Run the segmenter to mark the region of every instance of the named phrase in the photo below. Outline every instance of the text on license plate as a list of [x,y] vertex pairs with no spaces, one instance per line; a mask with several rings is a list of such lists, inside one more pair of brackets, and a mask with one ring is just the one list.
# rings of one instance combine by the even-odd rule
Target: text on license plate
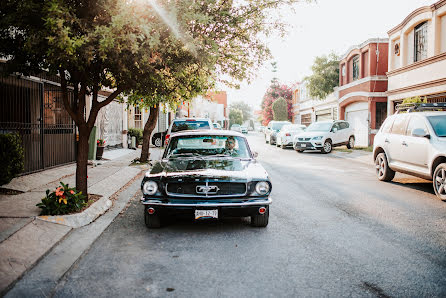
[[195,210],[195,219],[205,219],[214,218],[218,218],[218,209],[214,209],[212,210]]
[[306,144],[301,144],[301,147],[306,147]]

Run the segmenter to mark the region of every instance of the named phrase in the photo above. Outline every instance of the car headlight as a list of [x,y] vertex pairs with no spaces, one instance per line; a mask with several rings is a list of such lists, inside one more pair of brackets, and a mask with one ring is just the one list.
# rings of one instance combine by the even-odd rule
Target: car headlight
[[255,187],[256,192],[260,195],[266,195],[270,190],[270,186],[268,182],[262,181],[260,182],[258,182]]
[[316,140],[320,140],[324,137],[322,136],[316,136],[318,137],[314,137],[311,139]]
[[143,193],[147,195],[152,195],[156,193],[158,189],[158,186],[156,182],[154,181],[148,180],[150,181],[146,181],[143,186]]

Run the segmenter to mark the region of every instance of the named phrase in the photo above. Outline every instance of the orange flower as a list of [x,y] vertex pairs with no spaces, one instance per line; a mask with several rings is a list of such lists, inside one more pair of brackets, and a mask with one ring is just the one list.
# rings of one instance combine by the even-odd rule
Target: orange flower
[[63,196],[64,192],[62,189],[62,187],[58,187],[56,190],[56,196]]
[[70,193],[73,195],[76,193],[72,190],[70,190]]

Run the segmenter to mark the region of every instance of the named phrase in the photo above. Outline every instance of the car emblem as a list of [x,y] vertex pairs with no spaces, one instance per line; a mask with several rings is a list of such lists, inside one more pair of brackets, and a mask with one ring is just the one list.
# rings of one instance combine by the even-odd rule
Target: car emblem
[[196,193],[201,194],[206,194],[204,195],[212,194],[216,194],[219,190],[219,188],[217,186],[213,185],[208,185],[208,182],[206,182],[206,185],[200,185],[196,186]]

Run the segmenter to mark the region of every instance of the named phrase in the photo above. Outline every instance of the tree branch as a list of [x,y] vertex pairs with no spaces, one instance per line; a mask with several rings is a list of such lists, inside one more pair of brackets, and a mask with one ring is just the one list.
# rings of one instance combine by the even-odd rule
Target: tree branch
[[68,96],[67,82],[65,76],[65,70],[61,68],[60,67],[59,72],[59,73],[61,81],[62,97],[65,109],[78,126],[79,126],[80,122],[78,117],[77,116],[74,112],[71,106],[69,101]]

